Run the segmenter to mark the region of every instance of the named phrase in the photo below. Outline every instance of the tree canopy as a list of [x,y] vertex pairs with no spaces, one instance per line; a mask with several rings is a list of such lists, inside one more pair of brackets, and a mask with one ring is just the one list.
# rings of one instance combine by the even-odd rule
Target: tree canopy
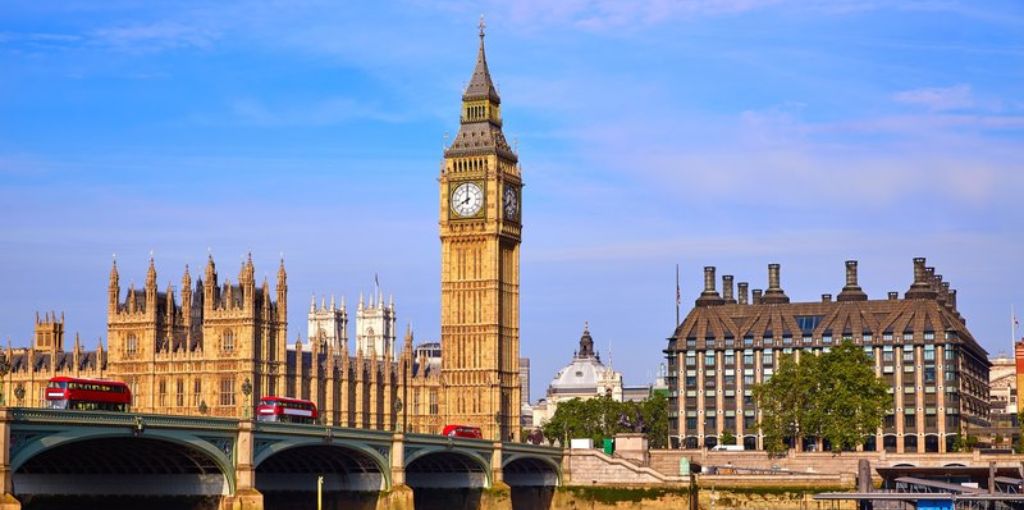
[[828,352],[817,356],[804,350],[798,363],[793,355],[781,356],[779,367],[769,381],[754,386],[753,392],[762,413],[761,428],[765,438],[765,449],[775,452],[785,451],[784,438],[820,437],[829,441],[834,451],[852,449],[881,426],[884,415],[892,406],[892,398],[888,393],[888,386],[875,375],[872,361],[860,347],[847,341]]
[[663,448],[667,446],[668,423],[668,402],[664,395],[655,392],[646,400],[639,402],[617,402],[607,397],[600,397],[583,400],[576,398],[559,403],[554,415],[542,428],[545,437],[550,441],[559,440],[564,444],[568,438],[591,438],[597,445],[605,438],[612,438],[617,433],[633,431],[619,420],[621,416],[626,416],[629,421],[635,423],[638,418],[642,421],[651,448]]

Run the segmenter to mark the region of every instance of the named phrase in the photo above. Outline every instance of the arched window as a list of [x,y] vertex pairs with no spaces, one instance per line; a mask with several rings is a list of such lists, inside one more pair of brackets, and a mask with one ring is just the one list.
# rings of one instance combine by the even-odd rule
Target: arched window
[[126,351],[128,355],[136,355],[138,348],[138,340],[136,335],[134,333],[127,335],[126,342]]
[[226,352],[230,352],[234,350],[235,346],[235,338],[233,332],[230,330],[225,330],[222,334],[222,350]]

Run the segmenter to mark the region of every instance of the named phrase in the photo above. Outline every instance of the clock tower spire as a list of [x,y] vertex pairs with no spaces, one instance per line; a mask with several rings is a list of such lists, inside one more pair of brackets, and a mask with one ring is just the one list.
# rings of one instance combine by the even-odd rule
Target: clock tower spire
[[497,440],[516,440],[519,436],[520,395],[519,372],[519,251],[521,237],[521,176],[517,157],[503,135],[500,106],[501,100],[490,76],[484,46],[484,24],[481,18],[480,44],[472,77],[463,94],[459,132],[445,151],[440,178],[441,300],[442,380],[444,388],[444,414],[447,423],[479,426],[487,438]]

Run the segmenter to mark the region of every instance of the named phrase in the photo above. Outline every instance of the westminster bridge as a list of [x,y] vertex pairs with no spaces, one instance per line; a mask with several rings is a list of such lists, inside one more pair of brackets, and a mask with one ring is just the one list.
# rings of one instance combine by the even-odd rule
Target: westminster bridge
[[4,491],[0,499],[0,510],[64,508],[180,508],[237,510],[315,508],[318,479],[321,475],[325,508],[405,509],[454,508],[537,508],[561,481],[561,448],[460,438],[325,426],[200,417],[22,408],[0,408],[1,473]]

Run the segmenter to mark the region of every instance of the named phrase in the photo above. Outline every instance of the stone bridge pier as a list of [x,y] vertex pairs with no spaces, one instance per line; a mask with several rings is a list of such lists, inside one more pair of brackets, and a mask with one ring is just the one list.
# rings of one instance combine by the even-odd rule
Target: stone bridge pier
[[306,509],[315,506],[317,479],[322,476],[325,508],[356,508],[366,510],[393,510],[447,508],[484,509],[503,509],[536,507],[528,503],[536,492],[555,487],[560,482],[562,450],[528,445],[314,425],[286,424],[176,416],[13,408],[1,408],[0,413],[0,476],[3,483],[0,510],[65,508],[70,505],[110,508],[217,508],[221,510]]

